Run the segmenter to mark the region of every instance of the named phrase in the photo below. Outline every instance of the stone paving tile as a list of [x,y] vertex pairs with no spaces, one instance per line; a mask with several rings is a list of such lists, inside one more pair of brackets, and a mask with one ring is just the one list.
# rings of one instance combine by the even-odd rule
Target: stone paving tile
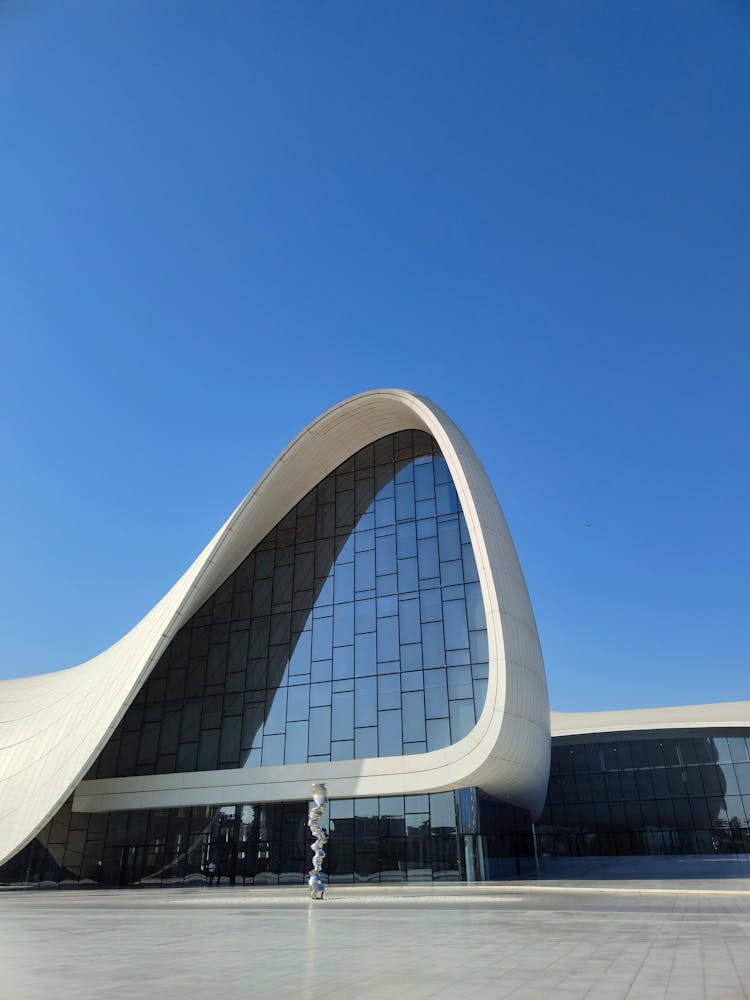
[[240,889],[213,894],[200,890],[0,894],[0,1000],[143,1000],[240,999],[350,1000],[386,997],[390,1000],[470,1000],[741,1000],[750,986],[750,892],[706,896],[706,885],[698,892],[656,892],[650,891],[606,892],[574,884],[561,892],[525,891],[517,886],[395,887],[334,887],[323,904],[312,904],[295,891]]

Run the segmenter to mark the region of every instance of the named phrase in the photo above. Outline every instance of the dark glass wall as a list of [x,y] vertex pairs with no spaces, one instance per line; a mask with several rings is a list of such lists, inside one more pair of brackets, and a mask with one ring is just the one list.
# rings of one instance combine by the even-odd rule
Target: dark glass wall
[[595,856],[731,853],[750,853],[750,731],[720,733],[665,734],[644,739],[619,739],[571,742],[553,741],[551,771],[547,802],[538,824],[539,846],[541,856]]
[[[48,887],[206,884],[209,862],[214,861],[223,884],[303,884],[312,865],[311,835],[307,827],[307,802],[141,810],[100,815],[72,813],[69,800],[55,818],[24,851],[0,869],[0,884]],[[502,868],[501,852],[506,852],[508,871],[518,871],[518,858],[532,851],[529,815],[499,802],[494,804],[510,824],[505,841],[492,842],[488,851],[482,838],[482,818],[489,802],[472,789],[428,795],[332,800],[323,823],[329,834],[324,873],[330,883],[452,880],[491,877]]]
[[446,463],[433,439],[420,431],[404,431],[368,445],[336,469],[289,512],[175,637],[88,776],[104,777],[311,762],[418,753],[438,749],[463,737],[474,725],[485,699],[488,665],[486,625],[478,578],[467,529]]

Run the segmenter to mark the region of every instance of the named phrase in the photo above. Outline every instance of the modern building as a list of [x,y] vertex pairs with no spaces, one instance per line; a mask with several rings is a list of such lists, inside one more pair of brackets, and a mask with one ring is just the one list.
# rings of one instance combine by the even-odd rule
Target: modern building
[[750,851],[750,703],[572,715],[550,713],[540,642],[518,558],[492,486],[467,440],[445,414],[426,399],[400,390],[379,390],[348,399],[314,421],[287,447],[175,586],[131,632],[104,653],[73,669],[0,683],[0,885],[186,884],[204,881],[210,860],[230,882],[301,883],[311,865],[306,816],[312,782],[324,781],[331,797],[327,873],[330,882],[414,879],[487,879],[525,873],[563,858],[738,854]]

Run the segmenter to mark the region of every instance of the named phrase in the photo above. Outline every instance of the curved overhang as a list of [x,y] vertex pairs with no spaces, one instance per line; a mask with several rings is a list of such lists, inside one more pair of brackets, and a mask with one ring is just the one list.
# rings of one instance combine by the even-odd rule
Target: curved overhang
[[[0,864],[28,842],[75,789],[74,809],[97,811],[158,806],[308,799],[311,782],[324,779],[335,797],[415,794],[473,785],[536,813],[544,802],[549,768],[550,738],[546,679],[534,616],[513,542],[490,482],[469,443],[453,422],[429,400],[401,390],[389,389],[363,393],[336,405],[310,424],[284,450],[179,581],[139,624],[107,651],[80,666],[50,674],[0,683]],[[489,655],[488,689],[484,708],[473,730],[456,744],[423,754],[336,762],[81,781],[175,634],[285,514],[334,469],[362,447],[386,435],[407,429],[424,430],[436,439],[453,478],[471,538],[485,608]]]
[[688,731],[700,729],[713,730],[736,729],[750,729],[750,701],[733,702],[643,709],[590,712],[550,712],[551,736],[556,739],[570,741],[577,737],[618,734],[638,738],[649,732]]

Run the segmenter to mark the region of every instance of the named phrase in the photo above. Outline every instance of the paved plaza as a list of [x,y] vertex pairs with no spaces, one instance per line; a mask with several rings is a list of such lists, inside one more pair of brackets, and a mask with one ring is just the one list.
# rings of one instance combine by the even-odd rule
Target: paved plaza
[[282,998],[349,1000],[356,998],[452,998],[534,1000],[585,998],[589,1000],[653,1000],[657,998],[729,1000],[750,996],[750,882],[744,879],[723,881],[520,884],[500,885],[332,886],[321,903],[310,902],[303,887],[6,892],[0,895],[0,1000],[142,1000]]

